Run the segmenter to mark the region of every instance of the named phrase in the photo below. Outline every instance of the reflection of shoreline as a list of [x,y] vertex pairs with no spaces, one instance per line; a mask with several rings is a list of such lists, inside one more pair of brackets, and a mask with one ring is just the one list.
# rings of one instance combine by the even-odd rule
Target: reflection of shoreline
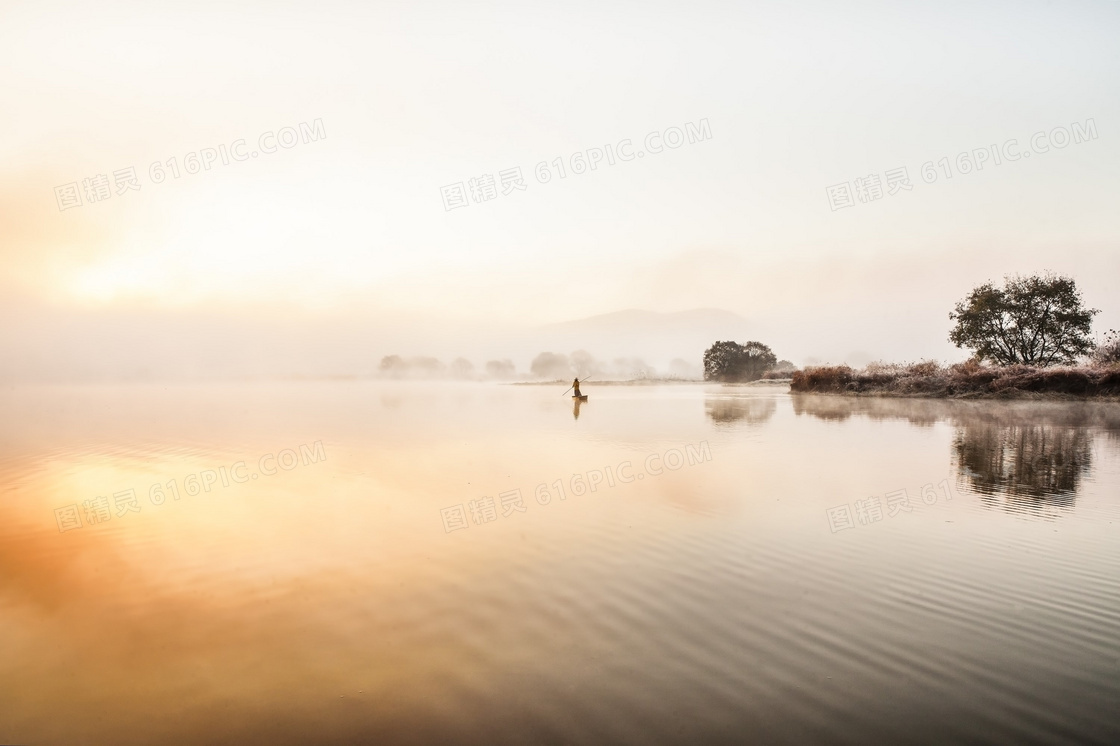
[[950,451],[960,484],[974,491],[985,505],[1016,513],[1051,514],[1072,509],[1083,481],[1092,471],[1092,447],[1098,433],[1114,444],[1120,444],[1120,405],[1094,402],[1042,403],[1014,402],[970,402],[938,400],[849,398],[796,394],[792,396],[795,413],[837,423],[859,415],[874,420],[899,419],[920,427],[931,427],[941,421],[956,428]]
[[740,397],[736,398],[705,398],[704,404],[706,416],[718,425],[726,425],[739,422],[751,425],[763,424],[773,416],[777,408],[776,402],[773,398],[751,397]]
[[805,414],[826,420],[842,421],[854,416],[864,416],[874,420],[901,419],[917,425],[932,425],[937,422],[978,424],[982,422],[1007,425],[1034,425],[1041,424],[1065,427],[1083,427],[1098,428],[1120,435],[1120,407],[1119,403],[1080,400],[1059,402],[1054,401],[1038,402],[1018,400],[1006,401],[929,399],[897,397],[848,397],[823,394],[807,394],[793,393],[791,397],[795,413],[799,415]]

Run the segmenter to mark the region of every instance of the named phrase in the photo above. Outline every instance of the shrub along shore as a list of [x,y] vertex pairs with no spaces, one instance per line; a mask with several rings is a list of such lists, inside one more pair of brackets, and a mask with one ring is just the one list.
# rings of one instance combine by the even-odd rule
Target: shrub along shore
[[935,362],[924,362],[913,364],[872,364],[861,370],[852,369],[846,365],[811,367],[792,373],[791,392],[875,396],[961,398],[1120,398],[1120,366],[1031,367],[1022,365],[986,366],[970,361],[945,367]]

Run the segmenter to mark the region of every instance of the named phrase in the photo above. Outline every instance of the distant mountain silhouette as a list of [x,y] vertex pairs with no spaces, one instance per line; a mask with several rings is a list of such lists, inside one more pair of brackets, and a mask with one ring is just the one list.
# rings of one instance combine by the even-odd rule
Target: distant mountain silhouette
[[720,309],[698,309],[669,313],[662,313],[637,309],[627,309],[576,320],[540,326],[542,332],[557,330],[587,331],[616,333],[629,331],[633,332],[650,331],[709,331],[716,328],[742,330],[747,321],[735,313]]
[[743,317],[723,309],[698,309],[669,313],[662,313],[637,309],[628,309],[565,322],[544,325],[534,330],[531,336],[540,349],[569,353],[580,348],[604,359],[620,357],[639,357],[662,369],[671,359],[682,358],[693,364],[700,365],[704,350],[714,342],[723,339],[745,342],[749,339],[750,326]]

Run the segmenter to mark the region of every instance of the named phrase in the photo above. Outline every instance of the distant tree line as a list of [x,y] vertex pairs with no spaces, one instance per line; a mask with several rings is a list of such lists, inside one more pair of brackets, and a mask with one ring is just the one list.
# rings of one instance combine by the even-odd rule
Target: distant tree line
[[[640,358],[622,357],[607,361],[598,359],[585,350],[577,350],[569,354],[543,351],[532,359],[527,377],[523,372],[521,377],[557,381],[593,377],[599,380],[651,380],[656,379],[697,380],[701,373],[697,366],[679,358],[670,361],[667,372],[660,372]],[[403,357],[399,355],[389,355],[382,358],[377,370],[377,377],[393,379],[411,379],[510,380],[519,377],[515,364],[509,359],[487,361],[481,373],[477,372],[473,363],[460,356],[447,365],[435,357],[425,356]]]
[[[475,372],[475,365],[470,361],[461,357],[454,359],[450,364],[446,365],[436,358],[428,356],[416,356],[405,358],[398,355],[390,355],[382,358],[378,367],[378,377],[394,379],[431,379],[450,378],[466,380],[478,378]],[[490,360],[485,364],[483,377],[500,380],[513,378],[516,374],[514,362],[507,360]]]
[[[570,354],[547,352],[540,353],[530,362],[530,372],[532,377],[543,380],[563,380],[575,377],[582,378],[593,377],[603,380],[607,379],[620,380],[649,380],[665,376],[643,359],[635,357],[622,357],[607,361],[598,359],[585,350],[576,350]],[[700,372],[681,359],[675,359],[669,365],[668,378],[695,379]]]

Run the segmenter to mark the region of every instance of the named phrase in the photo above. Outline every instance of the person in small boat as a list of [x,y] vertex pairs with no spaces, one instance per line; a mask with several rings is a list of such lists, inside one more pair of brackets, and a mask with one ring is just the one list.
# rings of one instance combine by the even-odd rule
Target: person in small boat
[[581,396],[579,385],[579,378],[575,378],[573,384],[574,392],[574,396],[578,397]]

